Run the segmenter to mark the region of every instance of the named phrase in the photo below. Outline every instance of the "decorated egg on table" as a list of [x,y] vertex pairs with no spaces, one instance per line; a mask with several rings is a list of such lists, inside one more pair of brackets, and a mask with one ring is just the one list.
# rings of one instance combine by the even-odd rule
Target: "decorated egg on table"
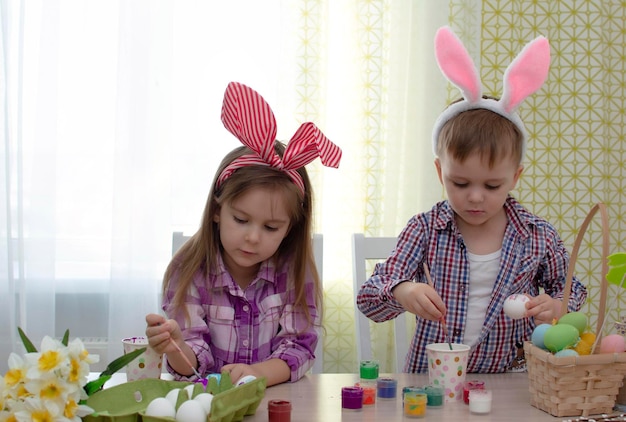
[[547,349],[552,352],[555,353],[561,350],[574,346],[579,340],[580,336],[577,328],[568,324],[556,324],[551,326],[545,331],[544,338],[544,343]]
[[544,343],[545,332],[553,325],[544,323],[535,327],[532,333],[531,338],[532,343],[537,347],[545,350],[547,349]]
[[618,334],[612,334],[606,336],[601,339],[600,346],[600,353],[621,353],[626,351],[626,339],[622,335]]
[[526,304],[530,299],[526,295],[522,294],[513,294],[506,298],[504,302],[503,309],[504,313],[512,319],[519,319],[524,317],[526,312]]

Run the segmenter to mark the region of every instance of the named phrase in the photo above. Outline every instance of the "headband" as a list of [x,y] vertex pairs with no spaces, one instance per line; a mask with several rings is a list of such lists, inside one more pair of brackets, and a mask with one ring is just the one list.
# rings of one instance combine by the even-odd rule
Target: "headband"
[[324,166],[338,168],[342,153],[341,149],[333,143],[311,122],[303,123],[295,133],[287,145],[282,158],[274,151],[277,129],[276,122],[272,110],[263,97],[254,90],[243,84],[235,82],[230,82],[227,87],[224,95],[221,118],[225,127],[246,146],[255,153],[241,156],[232,161],[222,172],[217,180],[217,188],[239,168],[258,165],[272,167],[285,172],[300,189],[304,193],[305,189],[303,181],[297,170],[319,157]]
[[550,62],[550,48],[548,40],[544,37],[540,36],[529,42],[507,68],[503,78],[503,91],[500,100],[482,98],[482,84],[474,63],[458,36],[449,27],[445,26],[439,29],[435,36],[435,53],[438,65],[445,77],[461,91],[463,100],[449,105],[436,120],[433,131],[433,153],[437,156],[437,147],[439,134],[443,126],[452,118],[461,113],[473,109],[486,109],[494,112],[508,119],[518,127],[523,136],[522,157],[525,153],[527,135],[522,121],[515,111],[520,104],[529,96],[541,88],[548,75]]

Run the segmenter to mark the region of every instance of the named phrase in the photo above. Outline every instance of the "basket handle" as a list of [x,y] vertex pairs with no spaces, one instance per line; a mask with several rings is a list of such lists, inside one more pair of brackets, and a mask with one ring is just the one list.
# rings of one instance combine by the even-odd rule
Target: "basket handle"
[[604,324],[606,305],[606,300],[608,285],[606,278],[608,271],[609,237],[609,230],[608,215],[606,205],[602,203],[597,203],[592,208],[584,220],[576,237],[570,258],[563,295],[561,311],[561,316],[567,313],[567,308],[571,290],[575,265],[583,237],[592,219],[599,210],[602,226],[602,273],[600,291],[600,299],[597,323],[596,328],[596,344],[601,336],[600,330]]

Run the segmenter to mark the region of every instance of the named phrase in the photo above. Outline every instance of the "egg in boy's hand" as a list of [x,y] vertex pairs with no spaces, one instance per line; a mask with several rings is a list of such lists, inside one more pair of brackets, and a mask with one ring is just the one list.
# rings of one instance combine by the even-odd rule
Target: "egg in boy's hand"
[[530,301],[530,300],[526,295],[522,294],[513,294],[506,298],[504,303],[503,308],[504,313],[512,319],[519,319],[525,317],[526,311],[526,303]]

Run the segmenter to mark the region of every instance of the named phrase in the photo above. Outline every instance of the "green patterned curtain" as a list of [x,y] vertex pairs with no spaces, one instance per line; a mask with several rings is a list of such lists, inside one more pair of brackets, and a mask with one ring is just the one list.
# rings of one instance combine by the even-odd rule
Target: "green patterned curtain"
[[[478,1],[419,2],[406,0],[348,1],[339,2],[305,0],[289,2],[297,64],[284,92],[296,92],[294,119],[318,121],[345,152],[339,172],[311,170],[317,194],[316,231],[324,233],[324,267],[325,309],[324,368],[326,372],[356,372],[357,366],[355,351],[354,294],[352,284],[350,235],[357,231],[369,236],[395,236],[413,214],[428,209],[444,196],[434,170],[429,137],[433,122],[446,103],[459,95],[457,89],[447,85],[436,66],[432,50],[434,31],[447,23],[460,35],[480,70],[486,94],[501,95],[503,70],[530,39],[543,34],[550,40],[552,52],[551,71],[546,85],[519,108],[530,136],[524,172],[514,194],[527,208],[554,223],[570,249],[582,220],[596,202],[608,204],[611,229],[611,251],[622,251],[622,220],[624,172],[625,49],[624,6],[613,1],[556,2]],[[595,222],[586,235],[575,271],[591,291],[586,311],[594,325],[599,297],[601,240],[600,225]],[[388,324],[372,324],[376,357],[385,371],[391,368],[393,335]],[[611,285],[606,333],[622,313],[621,291]]]
[[[624,235],[622,223],[624,166],[625,58],[626,50],[624,24],[626,11],[622,5],[613,1],[557,2],[486,1],[478,2],[452,1],[450,5],[450,24],[473,49],[472,54],[477,57],[486,91],[492,95],[500,95],[503,70],[527,41],[542,34],[550,40],[552,57],[550,74],[545,86],[520,107],[520,113],[526,124],[530,136],[524,172],[515,195],[530,210],[553,222],[570,248],[585,216],[595,203],[602,202],[608,205],[610,225],[610,252],[623,251],[622,239]],[[576,265],[576,273],[590,289],[586,311],[594,330],[600,296],[602,244],[601,226],[598,219],[586,233]],[[608,316],[604,332],[611,332],[613,322],[621,316],[623,305],[618,287],[609,286]]]

